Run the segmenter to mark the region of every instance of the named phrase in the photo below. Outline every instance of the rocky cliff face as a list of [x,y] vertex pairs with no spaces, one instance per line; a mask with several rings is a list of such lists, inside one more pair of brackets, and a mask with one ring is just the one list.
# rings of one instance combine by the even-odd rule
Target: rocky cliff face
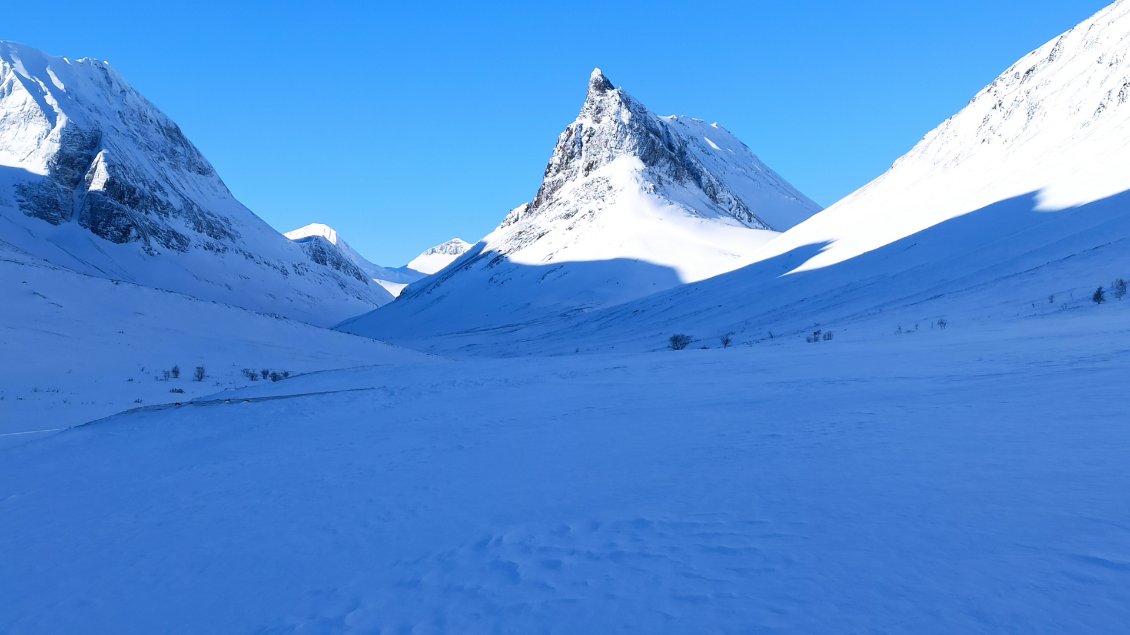
[[97,60],[56,58],[17,44],[0,43],[0,219],[5,225],[3,236],[25,251],[84,273],[127,280],[326,324],[375,306],[386,293],[353,270],[322,252],[308,253],[284,238],[236,201],[210,164],[169,118],[132,88],[109,64]]
[[[752,172],[763,178],[762,196],[743,196],[738,187],[732,187],[723,175],[711,170],[708,164],[718,162],[705,159],[701,140],[693,120],[686,121],[676,117],[661,118],[656,116],[622,89],[618,89],[597,69],[591,74],[586,99],[577,120],[562,133],[546,168],[543,182],[531,204],[524,214],[533,215],[554,205],[557,196],[565,185],[589,177],[618,158],[628,155],[637,158],[643,165],[643,176],[657,195],[669,194],[671,189],[677,187],[698,189],[715,208],[712,212],[731,217],[750,228],[783,230],[820,208],[775,175],[740,143],[731,143],[745,152],[732,152],[734,160],[743,161]],[[761,199],[774,199],[771,206],[790,205],[797,208],[795,218],[762,218],[758,213],[762,207],[770,207],[769,201]],[[715,126],[710,133],[720,137],[729,135]]]
[[184,251],[196,241],[212,250],[227,250],[239,236],[229,220],[200,206],[194,193],[231,197],[211,166],[175,124],[134,91],[107,63],[94,60],[60,60],[8,42],[0,45],[0,155],[10,159],[4,163],[47,177],[18,185],[20,209],[27,215],[58,225],[72,220],[101,238],[116,243],[138,242],[149,254],[163,250]]

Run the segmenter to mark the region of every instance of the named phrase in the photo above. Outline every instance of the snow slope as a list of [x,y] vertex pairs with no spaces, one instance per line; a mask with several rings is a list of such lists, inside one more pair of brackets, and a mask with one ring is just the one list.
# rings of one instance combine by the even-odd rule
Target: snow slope
[[926,136],[914,149],[898,160],[886,174],[768,244],[753,259],[773,257],[805,245],[833,244],[803,265],[804,270],[838,263],[948,220],[1018,196],[1039,193],[1039,210],[1062,210],[1103,199],[1130,189],[1130,60],[1130,2],[1120,0],[1024,57],[974,97],[967,107]]
[[511,211],[496,230],[432,279],[411,289],[383,310],[350,321],[341,328],[380,337],[396,337],[408,332],[419,336],[471,328],[496,328],[629,300],[690,281],[700,280],[736,268],[779,230],[788,229],[820,208],[763,164],[750,150],[721,127],[682,117],[658,117],[610,81],[597,69],[590,78],[586,100],[577,119],[561,134],[534,200]]
[[27,252],[80,273],[160,288],[325,325],[371,309],[389,296],[348,261],[318,263],[236,201],[212,167],[175,124],[136,91],[105,62],[52,57],[18,44],[0,42],[0,238]]
[[[372,340],[342,334],[274,315],[255,313],[240,308],[128,283],[83,275],[50,264],[0,243],[0,287],[6,290],[0,328],[0,446],[31,437],[12,433],[68,427],[140,405],[181,401],[229,387],[252,383],[241,371],[245,368],[295,374],[365,364],[398,362],[419,358],[419,354],[394,348]],[[196,366],[205,367],[205,381],[192,381]],[[175,366],[179,366],[180,378],[163,376]]]
[[84,632],[242,633],[437,632],[479,633],[672,632],[878,633],[1117,632],[1130,620],[1130,553],[1125,386],[1130,366],[1130,301],[1036,319],[1001,330],[960,328],[811,345],[795,338],[724,350],[415,363],[312,375],[220,395],[191,406],[129,413],[0,451],[0,631],[13,634]]

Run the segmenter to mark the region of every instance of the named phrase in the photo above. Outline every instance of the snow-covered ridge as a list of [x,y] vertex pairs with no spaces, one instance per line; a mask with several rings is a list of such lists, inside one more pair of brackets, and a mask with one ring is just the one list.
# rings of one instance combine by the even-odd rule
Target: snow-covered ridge
[[874,249],[947,220],[1003,200],[1038,192],[1042,209],[1050,211],[1081,205],[1130,189],[1130,92],[1130,2],[1120,0],[1019,60],[973,98],[964,109],[931,132],[884,175],[769,244],[755,259],[767,258],[807,244],[834,243],[803,266],[807,269],[830,265]]
[[104,61],[52,57],[23,45],[0,41],[0,235],[24,251],[85,274],[125,280],[324,324],[364,311],[390,299],[387,293],[353,268],[335,266],[313,259],[236,201],[212,167],[172,121],[134,89]]

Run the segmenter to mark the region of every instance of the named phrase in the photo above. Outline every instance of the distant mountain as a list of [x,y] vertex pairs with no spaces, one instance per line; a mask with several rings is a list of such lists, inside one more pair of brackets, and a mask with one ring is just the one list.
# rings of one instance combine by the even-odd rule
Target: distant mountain
[[407,267],[392,268],[374,264],[351,247],[342,239],[334,228],[318,223],[312,223],[301,228],[287,232],[283,235],[302,246],[315,262],[333,262],[340,260],[350,263],[391,294],[387,301],[400,294],[407,285],[424,278],[425,274]]
[[441,270],[472,246],[461,239],[455,238],[424,251],[405,266],[397,267],[387,267],[374,264],[348,245],[334,228],[318,223],[314,223],[286,233],[286,237],[300,244],[315,261],[331,262],[342,259],[358,267],[375,282],[383,287],[394,297],[398,296],[407,286]]
[[340,260],[317,259],[278,233],[237,201],[208,162],[170,119],[143,97],[104,61],[52,57],[22,45],[0,42],[0,239],[23,251],[81,273],[160,288],[325,325],[365,311],[387,301],[390,295],[356,266]]
[[748,148],[720,126],[682,117],[658,117],[597,70],[590,77],[586,98],[578,118],[561,134],[545,171],[545,177],[533,201],[510,211],[499,227],[443,271],[405,292],[395,304],[348,323],[344,328],[382,336],[401,332],[424,333],[497,326],[616,303],[731,270],[767,241],[821,209],[765,165]]
[[408,268],[430,275],[438,272],[474,246],[458,238],[454,238],[426,250],[407,264]]

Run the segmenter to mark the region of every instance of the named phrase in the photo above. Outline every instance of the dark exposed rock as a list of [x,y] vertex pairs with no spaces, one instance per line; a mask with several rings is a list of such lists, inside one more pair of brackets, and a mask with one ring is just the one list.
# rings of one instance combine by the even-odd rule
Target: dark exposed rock
[[659,184],[667,183],[693,185],[699,189],[714,203],[736,219],[750,227],[764,229],[770,226],[757,217],[744,202],[693,157],[684,140],[675,134],[645,107],[621,89],[616,89],[598,69],[591,77],[587,97],[578,119],[561,134],[544,174],[544,180],[528,210],[523,210],[522,215],[536,215],[566,183],[587,176],[620,156],[633,155],[643,163],[651,180]]
[[336,247],[321,236],[312,236],[296,241],[313,261],[318,264],[330,267],[363,282],[369,280],[364,272],[340,252]]

